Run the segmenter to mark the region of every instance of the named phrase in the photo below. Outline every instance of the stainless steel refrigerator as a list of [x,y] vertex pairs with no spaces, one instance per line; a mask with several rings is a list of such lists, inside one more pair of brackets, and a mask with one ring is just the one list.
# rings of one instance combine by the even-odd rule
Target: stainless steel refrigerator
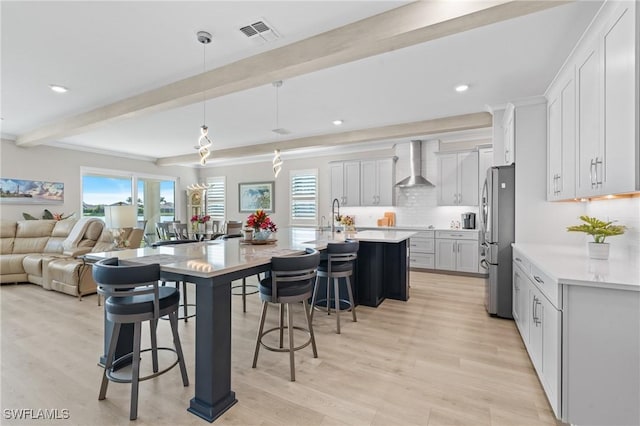
[[488,273],[485,283],[485,305],[489,314],[505,318],[513,318],[512,313],[512,249],[511,245],[514,241],[515,227],[515,164],[507,166],[490,167],[487,171],[487,176],[483,187],[480,212],[480,227],[483,240],[480,261],[481,268],[485,269]]

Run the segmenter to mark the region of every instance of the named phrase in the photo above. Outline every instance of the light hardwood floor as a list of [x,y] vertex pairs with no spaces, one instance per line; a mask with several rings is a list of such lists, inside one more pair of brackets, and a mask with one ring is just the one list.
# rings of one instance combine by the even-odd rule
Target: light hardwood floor
[[[239,402],[213,424],[222,425],[552,425],[556,423],[513,321],[488,317],[484,309],[482,280],[475,278],[411,272],[411,299],[407,302],[386,300],[377,308],[358,307],[358,323],[353,323],[346,313],[342,319],[342,335],[334,334],[335,317],[317,312],[314,321],[319,357],[314,360],[310,347],[296,353],[296,382],[289,382],[288,355],[261,350],[257,369],[251,368],[260,304],[257,294],[249,297],[247,313],[242,313],[240,297],[233,297],[232,387]],[[102,371],[96,363],[103,349],[103,313],[94,296],[85,297],[83,301],[33,285],[23,284],[0,286],[1,376],[1,424],[50,424],[105,425],[128,424],[130,386],[110,382],[106,401],[96,400]],[[183,388],[178,368],[153,380],[141,382],[137,425],[204,425],[208,423],[185,411],[193,394],[194,372],[193,367],[195,322],[180,323],[180,334],[185,352],[191,385]],[[69,409],[70,419],[53,421],[7,420],[4,409]],[[171,346],[169,323],[161,321],[159,328],[159,346]],[[296,313],[296,323],[303,323],[301,307]],[[277,310],[273,307],[270,324],[275,324]],[[191,298],[195,287],[188,285]],[[142,338],[148,342],[148,328]]]

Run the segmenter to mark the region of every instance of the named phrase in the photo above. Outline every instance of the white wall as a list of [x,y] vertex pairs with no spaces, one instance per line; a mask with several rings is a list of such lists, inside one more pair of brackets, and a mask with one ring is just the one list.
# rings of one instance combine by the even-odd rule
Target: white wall
[[33,180],[41,180],[64,183],[64,203],[51,205],[11,204],[0,203],[0,218],[10,220],[18,220],[23,219],[22,213],[26,212],[40,218],[45,208],[51,211],[69,214],[75,212],[79,218],[82,210],[81,190],[81,167],[89,167],[127,171],[152,175],[170,176],[178,178],[175,204],[179,211],[179,219],[185,221],[186,199],[185,190],[187,185],[197,182],[197,170],[193,168],[176,166],[160,167],[151,162],[80,151],[44,146],[39,146],[31,148],[20,148],[10,141],[2,140],[0,147],[0,174],[2,178],[11,178]]
[[[623,225],[627,228],[624,235],[611,237],[606,240],[611,246],[611,250],[627,252],[632,255],[640,256],[640,198],[622,198],[618,199],[591,201],[586,204],[586,214],[590,216],[594,216],[602,220],[613,221],[617,221],[615,225]],[[583,234],[584,241],[592,241],[591,237]],[[575,224],[581,223],[578,219]]]
[[577,218],[585,212],[585,206],[581,203],[553,202],[546,202],[546,172],[547,168],[546,149],[546,103],[529,104],[516,107],[515,169],[516,177],[516,213],[515,242],[562,244],[579,244],[582,240],[581,236],[566,231],[566,227],[576,223]]

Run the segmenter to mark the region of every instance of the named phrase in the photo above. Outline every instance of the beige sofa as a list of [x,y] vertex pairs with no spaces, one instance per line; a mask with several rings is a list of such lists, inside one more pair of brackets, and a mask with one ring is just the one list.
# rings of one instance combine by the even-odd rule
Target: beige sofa
[[[43,286],[43,288],[57,290],[80,297],[85,294],[95,293],[95,284],[89,275],[88,279],[77,280],[70,286],[63,288],[52,284],[49,275],[49,267],[52,262],[59,260],[72,260],[79,263],[83,261],[74,258],[95,249],[97,241],[111,237],[105,231],[104,222],[97,218],[84,218],[79,220],[69,219],[59,221],[51,220],[25,220],[16,222],[3,220],[0,225],[0,283],[10,283],[29,282]],[[113,245],[109,242],[100,246],[103,250]]]

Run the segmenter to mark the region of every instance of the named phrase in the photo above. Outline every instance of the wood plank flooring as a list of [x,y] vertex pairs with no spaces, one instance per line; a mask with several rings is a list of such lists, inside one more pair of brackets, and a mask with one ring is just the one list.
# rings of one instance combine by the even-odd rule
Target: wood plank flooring
[[[247,314],[242,314],[241,297],[233,297],[232,385],[239,402],[213,424],[224,425],[552,425],[556,423],[513,321],[488,317],[483,306],[483,284],[480,279],[411,271],[411,299],[407,302],[387,300],[376,308],[358,307],[358,322],[353,323],[347,313],[342,316],[342,335],[335,335],[335,317],[316,312],[314,321],[319,357],[314,360],[310,347],[296,353],[296,382],[289,382],[288,355],[261,350],[257,369],[251,369],[260,305],[257,295],[248,296]],[[95,295],[82,300],[27,284],[0,286],[1,378],[1,424],[128,425],[130,386],[110,382],[106,401],[96,400],[102,371],[96,363],[103,350],[103,313]],[[195,322],[192,318],[188,323],[180,322],[180,334],[186,358],[191,385],[183,388],[178,368],[150,381],[141,382],[137,425],[204,425],[208,423],[185,411],[194,392],[195,375],[193,368]],[[4,409],[68,409],[70,418],[66,420],[8,420]],[[169,323],[162,320],[159,326],[159,346],[171,346]],[[276,324],[277,309],[271,308],[267,326]],[[303,324],[302,307],[295,312],[295,323]],[[190,298],[195,299],[194,285],[189,284]],[[143,342],[148,342],[148,327],[144,327]]]

